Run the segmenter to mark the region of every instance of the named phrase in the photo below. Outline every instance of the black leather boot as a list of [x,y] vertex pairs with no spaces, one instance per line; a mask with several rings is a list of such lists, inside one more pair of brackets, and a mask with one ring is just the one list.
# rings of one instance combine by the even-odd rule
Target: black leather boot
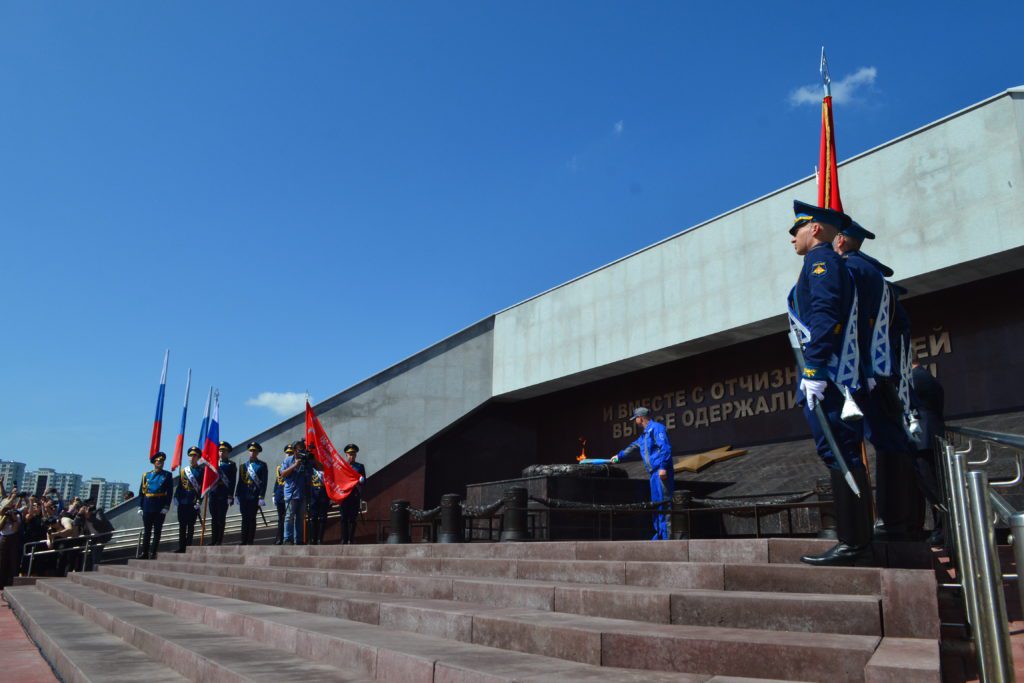
[[816,566],[850,566],[870,563],[872,559],[872,523],[870,501],[871,492],[868,484],[866,470],[860,469],[851,472],[861,492],[861,497],[855,496],[840,471],[830,470],[835,506],[836,528],[839,543],[820,555],[808,555],[801,558],[802,562]]

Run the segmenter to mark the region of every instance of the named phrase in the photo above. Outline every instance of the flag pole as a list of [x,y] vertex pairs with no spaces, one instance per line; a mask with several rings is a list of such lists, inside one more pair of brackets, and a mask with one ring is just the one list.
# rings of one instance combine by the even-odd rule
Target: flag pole
[[204,545],[206,522],[207,512],[208,496],[203,496],[204,501],[203,506],[203,510],[201,518],[201,527],[200,548]]

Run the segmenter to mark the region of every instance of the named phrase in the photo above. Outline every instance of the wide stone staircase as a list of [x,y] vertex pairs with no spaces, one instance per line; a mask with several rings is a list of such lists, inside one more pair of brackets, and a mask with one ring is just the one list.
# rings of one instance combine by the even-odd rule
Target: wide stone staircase
[[6,589],[5,598],[60,677],[66,681],[357,681],[420,682],[519,681],[724,682],[742,680],[915,682],[940,680],[936,580],[932,570],[809,567],[798,562],[799,555],[827,547],[830,542],[798,539],[753,539],[650,542],[597,542],[190,548],[187,554],[171,555]]

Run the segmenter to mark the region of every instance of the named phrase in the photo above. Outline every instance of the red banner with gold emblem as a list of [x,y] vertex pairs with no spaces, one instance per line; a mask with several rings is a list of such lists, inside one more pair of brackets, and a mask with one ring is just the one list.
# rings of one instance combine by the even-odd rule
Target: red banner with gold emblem
[[323,468],[323,478],[325,490],[332,501],[339,502],[345,499],[358,484],[361,475],[349,464],[344,456],[337,451],[307,400],[306,405],[306,445]]

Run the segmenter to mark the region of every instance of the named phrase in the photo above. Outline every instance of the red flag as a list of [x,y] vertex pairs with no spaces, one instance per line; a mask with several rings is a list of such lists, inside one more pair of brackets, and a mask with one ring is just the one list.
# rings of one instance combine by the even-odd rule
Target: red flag
[[332,501],[339,502],[345,499],[357,485],[361,476],[334,447],[322,425],[307,400],[306,405],[306,444],[323,468],[323,478],[325,490]]
[[818,189],[818,206],[842,212],[843,208],[839,190],[832,107],[832,99],[830,89],[830,81],[823,47],[820,67],[825,93],[822,104],[822,119],[820,149],[817,181]]

